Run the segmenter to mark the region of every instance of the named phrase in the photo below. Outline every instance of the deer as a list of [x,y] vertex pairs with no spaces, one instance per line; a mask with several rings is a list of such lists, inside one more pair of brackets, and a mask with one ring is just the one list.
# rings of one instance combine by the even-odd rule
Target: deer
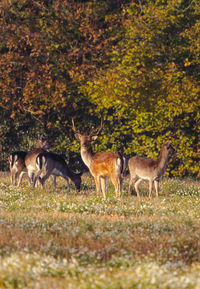
[[[15,151],[17,152],[12,152],[9,156],[9,162],[11,177],[11,183],[12,185],[16,185],[17,183],[17,188],[21,183],[22,179],[24,175],[27,171],[26,170],[25,161],[25,157],[27,153],[28,152],[22,151]],[[18,183],[17,181],[18,179]]]
[[129,195],[131,192],[131,188],[134,183],[134,185],[137,195],[137,197],[140,198],[140,193],[138,187],[141,181],[144,180],[148,180],[149,182],[149,198],[153,197],[152,196],[153,184],[154,184],[156,192],[156,197],[160,196],[159,195],[159,184],[160,180],[164,174],[165,172],[169,156],[173,154],[175,151],[170,142],[165,142],[161,148],[160,153],[157,159],[148,158],[144,158],[139,156],[135,156],[129,159],[128,162],[128,166],[130,174],[129,189]]
[[48,142],[43,136],[44,135],[38,135],[38,140],[36,146],[36,148],[28,152],[25,157],[25,165],[28,173],[29,181],[29,182],[33,184],[34,182],[35,173],[37,170],[36,163],[36,159],[37,157],[40,153],[44,153],[51,148],[51,146]]
[[88,167],[91,174],[94,178],[96,186],[96,191],[100,196],[101,190],[105,199],[106,197],[106,178],[109,177],[115,188],[115,194],[117,198],[121,197],[121,191],[123,174],[125,167],[125,159],[120,152],[99,152],[95,153],[92,149],[91,143],[97,139],[101,132],[103,128],[103,121],[101,118],[101,124],[99,129],[97,133],[93,134],[93,130],[90,131],[89,135],[86,136],[81,134],[82,133],[76,131],[74,121],[72,118],[72,129],[75,135],[75,137],[80,143],[80,151],[81,157],[86,166]]
[[[17,187],[21,184],[24,174],[27,173],[27,169],[25,164],[25,160],[27,153],[28,152],[22,151],[15,151],[17,152],[12,152],[9,157],[9,161],[11,176],[11,184],[12,184],[16,185],[16,181],[17,183]],[[39,134],[38,137],[36,145],[36,148],[44,148],[46,145],[46,141],[43,137],[43,136]],[[18,179],[18,183],[17,180],[17,178]]]
[[49,178],[50,174],[53,178],[54,189],[56,190],[56,176],[60,176],[64,178],[67,182],[68,190],[70,193],[69,178],[73,182],[77,191],[80,191],[81,179],[82,172],[78,173],[76,173],[72,172],[63,158],[59,155],[52,152],[41,152],[36,158],[36,163],[37,171],[33,186],[34,187],[39,177],[41,177],[40,182],[44,190],[45,186],[45,181]]

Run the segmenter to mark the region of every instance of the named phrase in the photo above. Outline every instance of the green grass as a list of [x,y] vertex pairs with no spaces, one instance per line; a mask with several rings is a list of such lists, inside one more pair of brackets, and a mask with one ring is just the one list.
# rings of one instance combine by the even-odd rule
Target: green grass
[[56,193],[50,181],[45,192],[39,187],[33,190],[26,181],[18,188],[11,186],[8,175],[4,173],[0,178],[0,288],[57,288],[111,289],[158,288],[172,289],[177,288],[200,289],[200,182],[192,180],[164,179],[161,183],[161,193],[159,198],[148,199],[148,184],[141,185],[142,199],[138,200],[136,196],[127,194],[128,178],[124,180],[122,199],[115,199],[113,186],[108,182],[108,196],[106,200],[96,194],[93,178],[88,175],[83,176],[82,191],[77,194],[72,186],[69,194],[65,181],[58,178],[58,189]]

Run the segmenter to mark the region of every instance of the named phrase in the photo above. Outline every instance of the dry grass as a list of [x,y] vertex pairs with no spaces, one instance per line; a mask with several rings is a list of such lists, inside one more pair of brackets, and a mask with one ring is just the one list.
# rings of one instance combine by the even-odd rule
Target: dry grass
[[199,224],[200,204],[200,185],[198,181],[190,180],[164,180],[161,185],[161,194],[159,198],[148,199],[148,188],[146,183],[141,188],[143,195],[140,201],[133,195],[127,197],[128,178],[125,181],[121,200],[114,198],[114,188],[108,182],[108,198],[105,200],[96,195],[93,179],[88,175],[83,176],[82,190],[78,195],[73,188],[68,194],[66,184],[62,179],[58,179],[58,192],[53,191],[51,181],[48,182],[46,192],[39,187],[33,190],[26,181],[18,188],[11,186],[8,173],[0,173],[0,213],[1,217],[0,226],[0,288],[140,288],[200,288],[200,276],[199,272],[200,264],[200,228]]

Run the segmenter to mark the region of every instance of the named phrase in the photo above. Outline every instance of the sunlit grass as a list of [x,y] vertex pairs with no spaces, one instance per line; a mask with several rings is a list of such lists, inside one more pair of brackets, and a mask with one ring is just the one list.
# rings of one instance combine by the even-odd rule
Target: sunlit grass
[[38,187],[33,190],[25,180],[19,188],[10,185],[9,175],[5,174],[1,176],[0,191],[0,288],[125,288],[200,288],[200,182],[192,180],[166,179],[161,182],[161,193],[159,198],[148,199],[148,187],[146,183],[141,186],[142,197],[139,201],[135,195],[129,196],[127,192],[128,184],[128,179],[125,180],[121,199],[115,199],[113,186],[108,182],[108,198],[104,199],[96,194],[94,181],[90,175],[84,175],[81,193],[77,193],[72,185],[69,193],[64,180],[58,178],[58,188],[55,192],[50,180],[47,184],[45,191]]

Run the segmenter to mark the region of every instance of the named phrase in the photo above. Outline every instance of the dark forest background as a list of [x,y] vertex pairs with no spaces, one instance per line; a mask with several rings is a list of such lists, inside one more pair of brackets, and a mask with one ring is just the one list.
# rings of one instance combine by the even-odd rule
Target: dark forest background
[[104,0],[100,1],[44,0],[1,0],[0,6],[0,170],[8,170],[8,154],[16,150],[29,150],[34,147],[38,134],[42,133],[54,146],[54,151],[63,155],[74,169],[84,168],[79,151],[79,144],[74,138],[71,122],[73,117],[77,129],[84,134],[88,134],[90,130],[99,128],[101,118],[104,118],[104,128],[100,138],[93,144],[96,151],[121,150],[128,157],[136,154],[157,158],[161,145],[169,139],[177,152],[170,161],[168,172],[173,176],[200,176],[200,62],[200,6],[198,0]]

